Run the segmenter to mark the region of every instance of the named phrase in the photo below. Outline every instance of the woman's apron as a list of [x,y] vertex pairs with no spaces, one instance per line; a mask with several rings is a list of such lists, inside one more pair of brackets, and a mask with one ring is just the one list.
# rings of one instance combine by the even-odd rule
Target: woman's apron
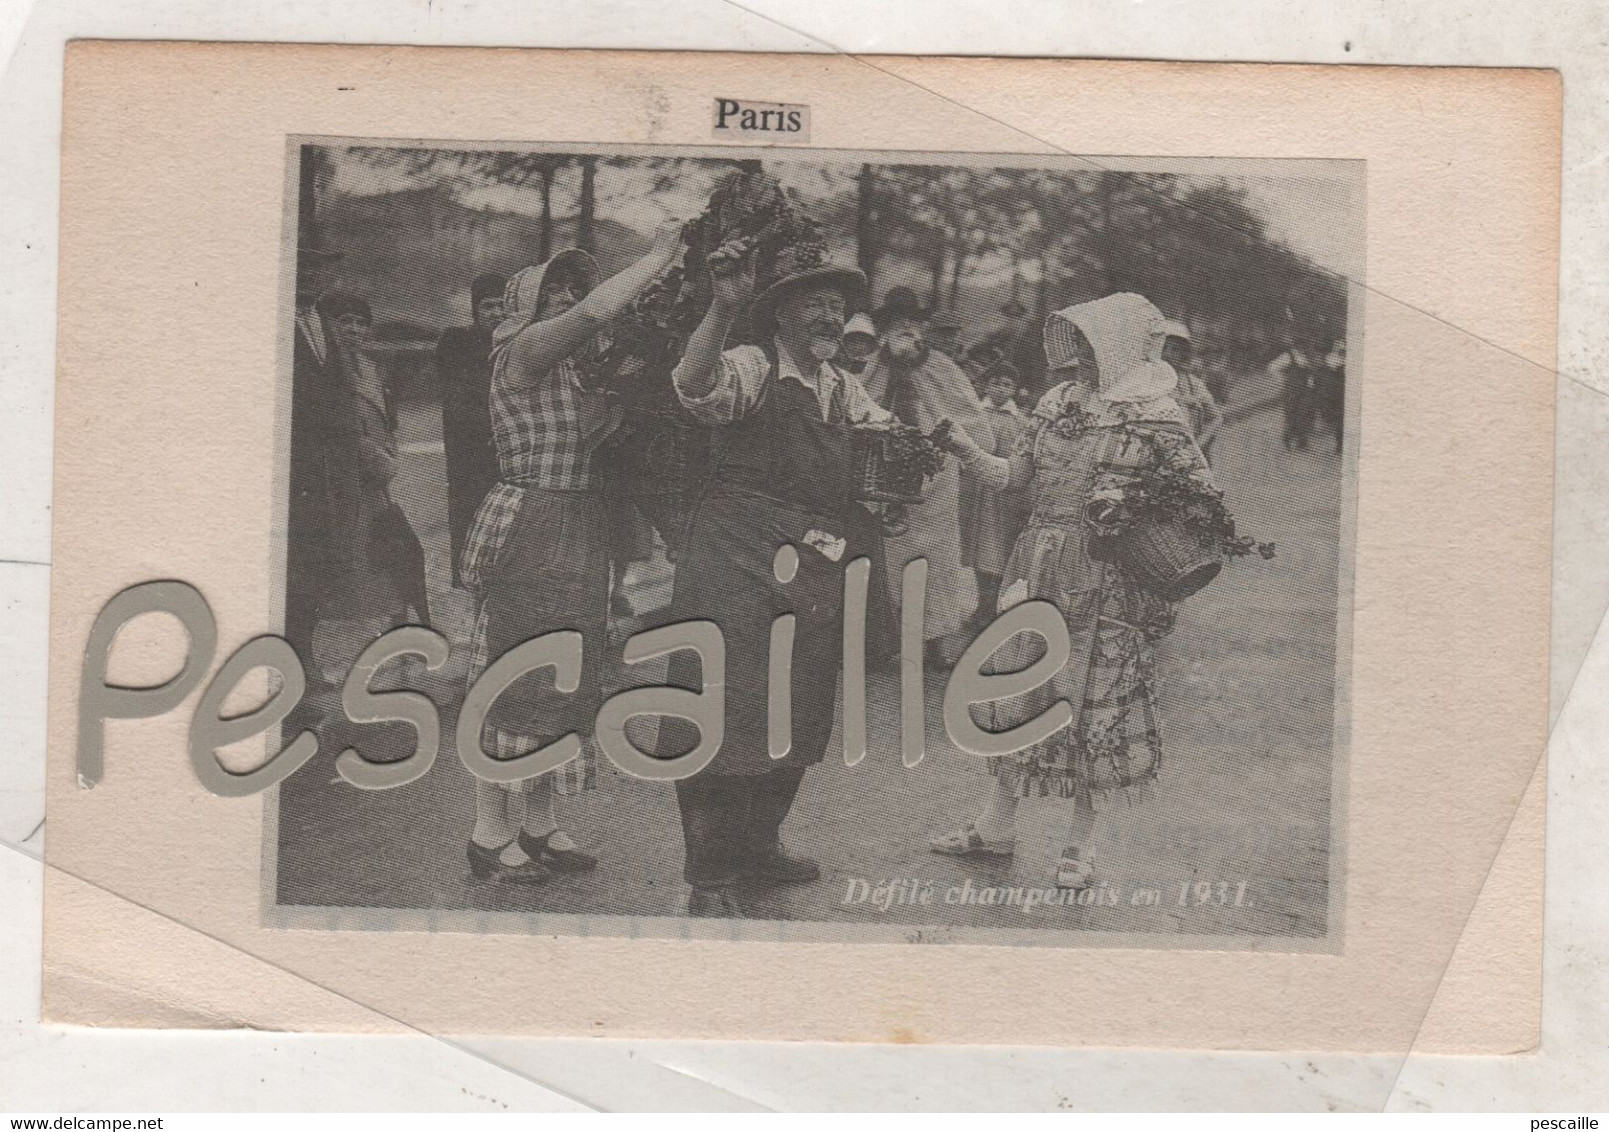
[[[1083,516],[1101,471],[1134,472],[1145,466],[1153,442],[1143,433],[1122,428],[1093,428],[1069,439],[1045,427],[1034,440],[1031,519],[1018,538],[1002,579],[1001,608],[1027,600],[1051,601],[1063,615],[1071,645],[1070,659],[1052,680],[1029,694],[998,702],[990,719],[977,721],[996,730],[1015,726],[1038,715],[1057,700],[1067,700],[1080,717],[1086,704],[1091,663],[1103,617],[1115,608],[1122,619],[1156,627],[1168,619],[1168,603],[1132,585],[1121,568],[1092,554],[1091,531]],[[1037,636],[1019,634],[996,654],[990,671],[1011,672],[1044,655],[1044,646]]]
[[[851,497],[852,466],[844,384],[838,384],[826,422],[815,392],[796,380],[779,380],[774,363],[759,403],[743,419],[717,430],[711,474],[690,520],[685,552],[677,565],[671,620],[709,619],[721,627],[726,647],[726,729],[722,748],[703,774],[754,775],[785,768],[798,769],[822,760],[830,737],[841,656],[844,570],[855,557],[873,555],[878,534],[872,515]],[[786,612],[797,616],[795,647],[791,668],[792,716],[791,749],[785,758],[771,759],[768,752],[769,644],[773,619]],[[656,753],[661,757],[680,756],[697,744],[697,730],[683,720],[664,718]],[[696,655],[683,650],[673,656],[667,683],[696,690],[703,683]],[[786,543],[797,549],[800,564],[793,580],[782,585],[773,574],[774,553]],[[843,544],[821,549],[806,540],[817,533]]]

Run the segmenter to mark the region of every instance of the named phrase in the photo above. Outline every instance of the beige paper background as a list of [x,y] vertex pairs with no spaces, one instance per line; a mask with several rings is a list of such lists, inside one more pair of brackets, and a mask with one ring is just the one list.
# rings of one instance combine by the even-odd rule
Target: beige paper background
[[[1529,798],[1419,1047],[1501,1053],[1533,1045],[1538,997],[1541,790],[1525,792],[1545,741],[1553,385],[1551,365],[1556,288],[1559,86],[1551,73],[771,56],[87,44],[69,51],[63,165],[63,245],[53,597],[46,1018],[94,1023],[370,1029],[401,1022],[432,1031],[1153,1045],[1174,1047],[1407,1050],[1522,794]],[[262,799],[217,800],[198,789],[183,755],[187,714],[109,728],[107,779],[91,793],[75,788],[71,765],[79,652],[95,613],[116,590],[149,578],[182,577],[204,591],[218,619],[223,653],[273,626],[273,461],[286,134],[704,145],[709,100],[719,91],[811,105],[816,148],[1358,158],[1368,161],[1368,253],[1364,321],[1345,944],[1341,955],[1086,950],[1052,959],[1035,949],[266,931],[258,926]],[[264,962],[303,975],[323,991],[269,972]]]

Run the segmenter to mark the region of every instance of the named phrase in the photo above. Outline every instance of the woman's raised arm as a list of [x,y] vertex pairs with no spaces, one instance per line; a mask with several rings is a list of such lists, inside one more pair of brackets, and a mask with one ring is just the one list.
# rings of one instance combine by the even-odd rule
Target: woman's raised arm
[[648,286],[668,269],[680,250],[682,223],[674,220],[663,223],[657,231],[654,246],[636,262],[596,287],[573,307],[557,317],[534,322],[517,336],[511,346],[511,375],[516,385],[535,381],[577,350],[591,337],[621,317]]

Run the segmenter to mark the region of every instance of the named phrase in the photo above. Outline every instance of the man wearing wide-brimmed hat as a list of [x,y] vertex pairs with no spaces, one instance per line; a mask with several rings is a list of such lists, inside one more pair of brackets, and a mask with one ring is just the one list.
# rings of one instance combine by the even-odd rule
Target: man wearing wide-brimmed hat
[[[835,364],[847,320],[867,289],[861,271],[831,264],[818,244],[782,247],[757,286],[755,252],[713,255],[714,298],[673,375],[680,402],[716,432],[712,472],[692,517],[686,554],[678,564],[673,618],[714,620],[722,629],[727,650],[725,741],[709,766],[677,783],[685,840],[690,915],[746,915],[739,882],[809,882],[820,877],[816,862],[784,851],[779,835],[808,767],[822,760],[830,736],[841,652],[844,569],[855,558],[876,553],[876,521],[853,496],[850,426],[889,419],[853,375]],[[771,735],[767,670],[772,622],[784,612],[796,616],[789,727]],[[662,757],[682,756],[698,743],[696,731],[678,719],[664,720],[657,753]],[[699,688],[699,661],[682,651],[672,660],[669,683]],[[745,310],[761,344],[727,347],[727,338]]]

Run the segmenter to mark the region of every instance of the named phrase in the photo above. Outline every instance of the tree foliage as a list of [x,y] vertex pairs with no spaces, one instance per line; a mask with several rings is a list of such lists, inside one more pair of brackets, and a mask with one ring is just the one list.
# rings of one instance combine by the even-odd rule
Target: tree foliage
[[[1082,168],[868,163],[821,167],[804,204],[840,245],[848,244],[877,291],[888,271],[917,272],[933,306],[976,311],[979,298],[999,299],[980,279],[1011,281],[1005,314],[1036,321],[1063,305],[1118,291],[1137,291],[1227,346],[1248,351],[1276,346],[1286,336],[1334,338],[1345,334],[1346,283],[1318,268],[1271,234],[1246,184],[1225,178]],[[577,244],[592,248],[596,219],[628,203],[676,192],[704,195],[733,164],[755,166],[757,161],[360,146],[354,154],[366,162],[439,183],[463,186],[507,185],[538,194],[542,258],[552,253],[556,193],[573,212]],[[985,323],[968,331],[975,338],[999,326],[997,313],[985,309]]]

